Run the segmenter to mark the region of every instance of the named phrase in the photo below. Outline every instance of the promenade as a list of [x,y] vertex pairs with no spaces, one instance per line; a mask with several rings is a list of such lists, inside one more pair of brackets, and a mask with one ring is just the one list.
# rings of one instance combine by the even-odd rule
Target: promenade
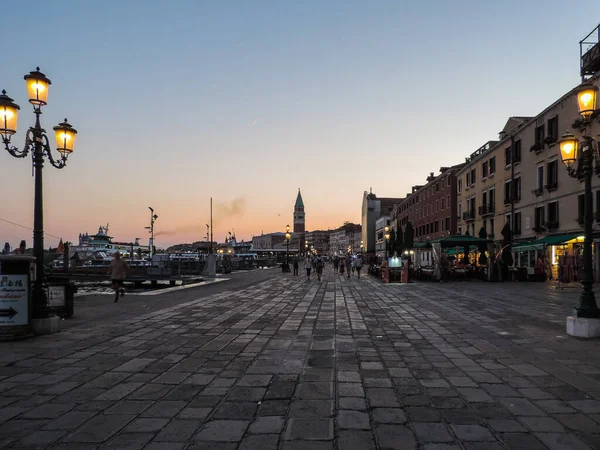
[[[110,296],[88,300],[96,305],[59,334],[20,342],[0,343],[0,449],[94,450],[98,449],[195,450],[368,450],[372,449],[475,450],[525,449],[578,450],[600,449],[600,341],[575,340],[565,334],[565,318],[577,300],[577,289],[554,290],[541,283],[493,283],[470,282],[385,285],[367,276],[349,279],[334,274],[328,265],[322,283],[274,270],[260,271],[260,281],[228,282],[171,294],[171,300],[161,303],[161,295],[142,299],[131,296],[114,305]],[[89,311],[106,311],[96,321]]]

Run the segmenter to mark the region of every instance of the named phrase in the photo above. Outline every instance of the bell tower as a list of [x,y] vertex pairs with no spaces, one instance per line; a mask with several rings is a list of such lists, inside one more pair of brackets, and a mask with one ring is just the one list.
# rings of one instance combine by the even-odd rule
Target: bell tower
[[301,194],[299,187],[294,209],[293,224],[293,233],[300,233],[305,234],[305,216],[303,200]]

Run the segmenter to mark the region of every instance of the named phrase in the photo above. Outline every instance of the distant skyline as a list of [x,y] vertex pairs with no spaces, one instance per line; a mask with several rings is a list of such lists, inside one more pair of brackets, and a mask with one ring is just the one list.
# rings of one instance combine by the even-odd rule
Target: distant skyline
[[[25,132],[34,119],[26,99],[23,75],[38,66],[52,81],[41,125],[49,131],[66,116],[78,132],[76,148],[64,170],[44,166],[46,248],[59,242],[52,235],[75,241],[80,232],[93,233],[108,222],[116,240],[148,239],[149,205],[160,215],[155,224],[158,247],[205,238],[211,196],[215,203],[214,237],[221,241],[234,229],[239,241],[266,232],[283,231],[291,221],[297,189],[302,188],[308,230],[335,228],[347,221],[359,222],[363,191],[371,189],[379,197],[401,197],[439,168],[456,164],[489,140],[494,140],[510,115],[535,115],[579,83],[579,41],[600,22],[599,3],[588,0],[577,2],[531,0],[526,6],[514,0],[492,3],[471,0],[416,2],[380,1],[231,2],[175,1],[169,5],[153,0],[88,2],[62,0],[36,5],[33,30],[30,3],[12,2],[3,7],[4,34],[12,38],[5,49],[0,85],[21,107],[18,132],[12,142],[21,148]],[[0,150],[1,219],[33,227],[33,183],[30,159],[16,159]],[[0,245],[7,241],[16,247],[22,238],[32,245],[32,232],[0,220]]]

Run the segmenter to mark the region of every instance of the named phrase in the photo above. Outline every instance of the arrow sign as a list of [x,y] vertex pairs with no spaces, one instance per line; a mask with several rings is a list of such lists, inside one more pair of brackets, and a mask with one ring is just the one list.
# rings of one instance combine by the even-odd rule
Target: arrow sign
[[17,316],[17,311],[11,307],[7,309],[0,309],[0,317],[7,317],[10,319],[12,319],[16,314]]

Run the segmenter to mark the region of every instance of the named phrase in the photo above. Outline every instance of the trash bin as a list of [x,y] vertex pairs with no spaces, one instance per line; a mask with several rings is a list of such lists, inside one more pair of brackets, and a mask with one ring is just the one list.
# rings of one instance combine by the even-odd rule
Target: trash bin
[[55,313],[55,314],[64,319],[72,317],[74,313],[74,295],[77,290],[77,288],[75,284],[68,282],[63,282],[59,283],[49,283],[48,288],[48,303]]
[[32,335],[31,321],[32,313],[32,296],[31,284],[35,261],[35,257],[11,255],[2,255],[0,259],[0,339],[5,340],[22,338]]

